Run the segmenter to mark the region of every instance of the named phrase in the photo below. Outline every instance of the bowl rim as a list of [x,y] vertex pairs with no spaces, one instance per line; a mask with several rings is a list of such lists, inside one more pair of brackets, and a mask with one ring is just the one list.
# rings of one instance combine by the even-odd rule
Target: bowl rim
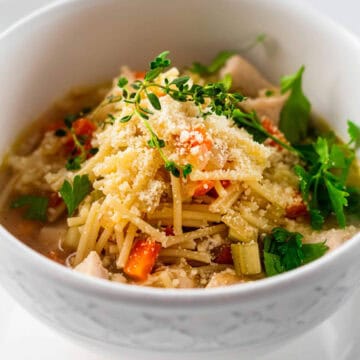
[[[115,300],[134,304],[167,308],[179,307],[191,309],[196,309],[219,304],[231,304],[240,300],[261,298],[261,294],[274,293],[282,289],[290,289],[295,283],[295,287],[312,279],[314,274],[318,274],[330,267],[350,253],[360,239],[360,231],[334,251],[313,262],[291,271],[272,277],[252,282],[208,289],[197,288],[193,289],[165,289],[116,283],[81,274],[54,262],[34,250],[19,240],[8,231],[0,224],[0,238],[9,242],[12,247],[19,249],[19,254],[29,262],[39,271],[56,280],[58,284],[66,283],[75,289],[82,292],[104,296],[110,301]],[[299,16],[305,17],[308,24],[320,27],[326,31],[335,31],[355,49],[360,53],[360,40],[352,33],[325,15],[315,10],[311,6],[287,0],[278,0],[271,5],[280,8],[289,13],[295,13]],[[0,48],[2,41],[22,28],[28,26],[33,20],[37,20],[43,16],[55,12],[59,7],[71,6],[76,3],[84,3],[89,0],[58,0],[50,4],[45,5],[18,20],[0,33]],[[265,4],[267,0],[258,0]]]

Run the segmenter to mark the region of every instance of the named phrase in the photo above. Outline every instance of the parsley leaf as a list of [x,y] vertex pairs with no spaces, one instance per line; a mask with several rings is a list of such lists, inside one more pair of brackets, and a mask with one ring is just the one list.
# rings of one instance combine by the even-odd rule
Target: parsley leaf
[[346,225],[346,221],[345,217],[344,208],[348,205],[347,198],[350,194],[347,192],[342,190],[342,186],[337,183],[332,181],[328,178],[325,178],[325,183],[328,191],[330,202],[331,200],[332,207],[336,215],[340,227],[344,228]]
[[307,170],[303,167],[298,165],[293,168],[299,179],[299,183],[300,191],[310,213],[312,227],[315,229],[321,229],[326,217],[333,212],[336,216],[339,226],[343,229],[346,225],[346,220],[344,208],[348,206],[348,201],[349,193],[345,185],[351,164],[354,158],[354,153],[345,145],[332,144],[325,138],[319,137],[315,144],[311,144],[310,147],[296,147],[302,154],[303,159],[308,161]]
[[356,124],[351,121],[348,121],[348,133],[350,137],[350,140],[349,145],[354,144],[355,150],[356,151],[359,147],[360,149],[360,127]]
[[72,186],[66,179],[64,182],[59,192],[65,203],[66,204],[69,216],[72,216],[74,212],[87,195],[91,192],[91,183],[89,179],[88,175],[75,175]]
[[352,215],[356,217],[358,219],[360,219],[360,188],[350,186],[346,188],[348,193],[349,193],[348,202],[348,207],[346,208],[346,212],[348,215]]
[[24,195],[19,197],[12,202],[10,206],[12,208],[16,208],[25,207],[26,209],[24,214],[24,218],[31,220],[36,220],[45,222],[47,219],[47,214],[46,216],[49,201],[47,197],[38,196],[30,195]]
[[318,209],[310,208],[309,211],[311,223],[312,228],[316,230],[321,230],[325,222],[325,218],[321,211]]
[[207,66],[198,62],[194,62],[191,68],[190,69],[191,72],[199,74],[201,76],[209,76],[214,74],[218,72],[224,65],[229,58],[235,54],[235,52],[233,51],[222,51],[213,59],[211,63]]
[[320,243],[308,244],[304,244],[302,245],[303,259],[303,264],[306,264],[313,261],[322,256],[327,252],[328,248],[323,241]]
[[267,252],[264,251],[264,261],[265,271],[267,276],[273,276],[282,273],[286,271],[283,266],[280,259],[280,256]]
[[304,94],[302,88],[302,76],[305,69],[303,65],[296,74],[283,77],[281,80],[281,93],[283,94],[291,90],[291,92],[281,112],[279,127],[289,141],[294,144],[298,143],[307,136],[311,106],[310,102]]
[[267,276],[273,276],[296,268],[311,261],[315,260],[325,254],[328,248],[324,243],[306,244],[302,244],[303,235],[297,232],[290,232],[283,228],[278,227],[273,229],[271,233],[264,238],[264,261],[265,271]]

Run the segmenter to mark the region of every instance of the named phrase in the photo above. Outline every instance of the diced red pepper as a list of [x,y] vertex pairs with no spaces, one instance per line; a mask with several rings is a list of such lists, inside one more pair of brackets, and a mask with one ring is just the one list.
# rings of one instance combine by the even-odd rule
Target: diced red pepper
[[230,244],[225,244],[218,247],[213,250],[214,255],[214,259],[213,261],[218,264],[231,264],[233,263],[233,259],[232,257]]
[[124,269],[125,274],[137,281],[142,281],[146,280],[148,276],[151,272],[154,265],[161,249],[161,245],[152,239],[148,239],[144,240],[140,239],[135,242]]
[[165,231],[165,235],[168,236],[174,236],[175,234],[174,235],[174,230],[173,226],[169,225],[167,227],[166,225]]
[[57,192],[52,192],[49,197],[49,207],[54,208],[61,204],[63,200],[62,199]]
[[[70,136],[69,135],[65,142],[63,146],[65,154],[68,154],[66,155],[73,153],[75,149],[75,144],[73,138]],[[77,151],[76,154],[71,154],[74,155],[78,155],[79,151]]]
[[226,189],[227,188],[231,185],[231,181],[229,180],[220,180],[221,185]]
[[286,217],[291,219],[295,219],[301,216],[307,216],[308,214],[308,212],[307,207],[305,203],[301,201],[301,202],[296,203],[292,204],[286,208]]

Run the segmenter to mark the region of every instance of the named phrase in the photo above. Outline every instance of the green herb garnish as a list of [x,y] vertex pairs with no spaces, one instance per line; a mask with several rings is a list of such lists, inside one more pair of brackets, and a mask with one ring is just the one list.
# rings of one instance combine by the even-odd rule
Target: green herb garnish
[[47,219],[47,211],[49,199],[46,197],[30,195],[24,195],[20,196],[13,201],[10,206],[12,208],[19,208],[23,207],[26,209],[24,214],[24,218],[31,220],[35,220],[45,222]]
[[307,163],[305,167],[298,165],[294,169],[299,178],[300,184],[300,190],[303,198],[308,207],[311,218],[312,227],[315,229],[321,229],[326,217],[333,212],[336,216],[339,226],[343,229],[346,225],[345,209],[348,205],[349,191],[346,185],[348,174],[352,163],[355,158],[355,148],[352,148],[353,143],[356,147],[356,135],[359,128],[357,125],[349,121],[349,130],[350,140],[348,144],[338,144],[331,142],[325,138],[321,137],[317,139],[316,143],[298,148],[302,157]]
[[349,193],[348,202],[348,206],[346,209],[346,213],[348,216],[352,216],[358,219],[360,219],[360,188],[357,188],[350,186],[346,188],[348,193]]
[[279,127],[291,144],[297,144],[306,137],[308,130],[308,126],[310,117],[311,105],[309,101],[302,91],[302,77],[305,69],[303,65],[296,74],[292,75],[286,76],[281,79],[281,93],[283,94],[291,90],[289,97],[285,103],[280,115],[280,120]]
[[302,244],[303,235],[296,232],[290,232],[283,228],[278,227],[273,229],[271,233],[264,238],[264,259],[265,271],[267,276],[272,276],[294,269],[314,260],[324,255],[328,249],[325,243],[307,244]]
[[351,121],[348,121],[348,133],[350,138],[350,142],[347,144],[355,151],[360,148],[360,127]]
[[214,74],[218,72],[224,65],[228,59],[236,53],[235,51],[222,51],[215,57],[211,63],[207,66],[198,62],[194,62],[190,70],[193,73],[199,74],[201,76],[209,76]]
[[76,175],[73,180],[73,186],[69,181],[65,180],[59,192],[65,203],[67,207],[69,217],[72,216],[74,212],[87,195],[91,192],[91,183],[89,179],[88,175]]

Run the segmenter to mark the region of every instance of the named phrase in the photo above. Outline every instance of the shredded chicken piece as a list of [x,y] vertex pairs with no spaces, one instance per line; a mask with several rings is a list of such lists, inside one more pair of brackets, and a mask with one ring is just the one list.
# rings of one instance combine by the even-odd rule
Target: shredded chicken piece
[[283,95],[275,94],[271,96],[261,96],[257,98],[249,98],[244,101],[240,103],[242,109],[248,112],[255,111],[260,118],[265,117],[270,118],[275,125],[279,125],[280,115],[281,111],[288,97],[288,94]]
[[344,229],[333,229],[325,231],[317,232],[313,232],[313,234],[308,237],[305,242],[308,243],[326,242],[326,244],[329,248],[329,251],[332,251],[348,240],[357,233],[357,229],[353,226],[349,226]]
[[95,251],[91,251],[87,257],[78,265],[74,268],[74,270],[84,274],[104,279],[109,279],[109,273],[107,269],[102,265],[102,262],[99,256]]
[[226,286],[242,282],[244,282],[240,277],[236,275],[234,270],[230,269],[227,269],[223,271],[218,273],[214,273],[210,279],[210,280],[207,285],[206,288],[212,288],[217,287]]
[[220,72],[220,78],[223,78],[226,74],[230,74],[232,78],[232,89],[239,91],[246,96],[254,97],[258,96],[260,90],[265,89],[274,89],[274,86],[266,79],[263,76],[256,68],[243,58],[239,55],[235,55],[228,59],[228,60],[223,67]]

